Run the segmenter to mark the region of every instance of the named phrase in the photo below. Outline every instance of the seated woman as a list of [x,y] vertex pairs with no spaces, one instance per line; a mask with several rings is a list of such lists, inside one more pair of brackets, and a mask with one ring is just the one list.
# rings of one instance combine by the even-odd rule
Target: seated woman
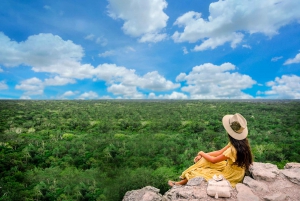
[[188,181],[190,179],[197,177],[204,177],[207,181],[213,178],[214,175],[221,175],[231,183],[232,187],[235,187],[237,183],[241,182],[244,178],[245,172],[253,162],[251,150],[249,144],[247,137],[248,134],[247,121],[241,114],[237,113],[233,115],[225,115],[222,120],[223,125],[228,135],[229,139],[229,143],[225,147],[220,150],[207,153],[200,151],[194,159],[195,164],[191,166],[183,172],[180,177],[182,180],[178,182],[170,181],[167,183],[171,186],[178,185],[185,185]]

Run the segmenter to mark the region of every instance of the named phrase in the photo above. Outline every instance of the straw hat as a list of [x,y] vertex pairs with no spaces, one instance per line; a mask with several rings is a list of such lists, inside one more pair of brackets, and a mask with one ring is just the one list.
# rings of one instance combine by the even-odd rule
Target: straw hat
[[223,125],[226,130],[230,136],[237,140],[242,140],[246,138],[248,134],[247,122],[246,120],[241,114],[237,113],[233,115],[225,115],[222,120]]

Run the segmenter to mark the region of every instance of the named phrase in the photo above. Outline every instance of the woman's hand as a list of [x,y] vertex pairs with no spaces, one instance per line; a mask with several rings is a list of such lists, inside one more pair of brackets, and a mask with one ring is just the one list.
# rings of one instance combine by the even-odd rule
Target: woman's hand
[[202,152],[203,153],[205,152],[201,151],[199,153],[198,151],[198,156],[201,156]]
[[202,157],[201,155],[197,155],[194,159],[194,163],[198,162]]

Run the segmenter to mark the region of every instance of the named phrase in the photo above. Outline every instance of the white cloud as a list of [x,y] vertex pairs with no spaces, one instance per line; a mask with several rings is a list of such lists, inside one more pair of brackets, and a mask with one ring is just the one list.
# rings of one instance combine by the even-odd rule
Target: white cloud
[[79,92],[67,91],[62,95],[64,97],[73,96],[77,94]]
[[157,91],[164,91],[174,89],[179,87],[180,86],[179,84],[175,84],[170,81],[167,80],[156,71],[154,71],[146,74],[142,77],[138,79],[138,81],[137,86],[138,86],[145,89],[149,89]]
[[299,53],[294,57],[296,58],[289,59],[285,61],[284,65],[286,65],[296,63],[300,63],[300,53]]
[[102,96],[98,98],[100,99],[111,99],[113,98],[107,95],[106,96]]
[[4,72],[2,68],[0,68],[0,72]]
[[[162,76],[156,71],[146,73],[144,76],[140,76],[136,74],[134,69],[128,69],[124,67],[119,67],[114,64],[102,64],[104,65],[100,65],[94,70],[96,76],[97,74],[98,79],[106,81],[108,85],[117,84],[122,84],[122,87],[129,87],[130,91],[134,90],[130,87],[138,87],[144,89],[148,89],[158,91],[165,91],[174,89],[179,87],[180,85],[179,84],[175,84],[172,82],[166,79]],[[128,94],[126,93],[124,92],[124,94]]]
[[287,75],[283,75],[281,78],[277,77],[276,77],[274,81],[271,81],[265,84],[270,87],[272,89],[264,92],[260,92],[260,94],[264,94],[268,96],[267,97],[271,98],[284,99],[300,99],[300,77],[295,75],[290,75],[292,76]]
[[[53,67],[61,63],[67,64],[68,62],[73,64],[81,60],[84,55],[82,47],[73,43],[73,42],[69,40],[65,41],[60,37],[56,35],[48,34],[41,34],[29,36],[27,40],[19,43],[15,41],[11,41],[7,36],[0,32],[0,41],[1,45],[0,52],[0,63],[7,67],[14,67],[23,64],[27,65],[32,66],[34,71],[41,72],[56,72],[58,73],[65,68],[53,69]],[[74,66],[68,66],[72,68]]]
[[81,79],[85,79],[89,78],[89,79],[93,77],[94,68],[92,65],[88,64],[82,64],[79,62],[70,61],[66,61],[64,62],[63,62],[52,65],[48,68],[33,68],[34,71],[39,72],[47,72],[55,74],[59,74],[62,77],[66,78]]
[[8,86],[5,81],[0,81],[0,90],[3,90],[8,89]]
[[[74,91],[68,90],[70,91],[67,91],[61,95],[56,98],[59,99],[68,99],[66,98],[70,97],[74,98],[75,96],[76,95],[80,93],[79,91]],[[85,98],[80,98],[83,99]]]
[[88,35],[83,39],[90,40],[92,40],[90,41],[94,40],[95,36],[94,34],[90,34]]
[[[136,87],[136,90],[142,89],[160,91],[165,91],[174,89],[179,87],[180,85],[166,79],[156,71],[150,72],[142,76],[136,74],[135,70],[117,66],[113,64],[104,64],[94,67],[89,64],[82,64],[81,60],[84,54],[82,47],[73,43],[72,41],[65,41],[58,36],[55,36],[51,34],[42,34],[31,36],[25,41],[19,43],[11,40],[0,31],[0,43],[4,45],[0,49],[0,64],[2,64],[6,67],[14,67],[23,64],[31,66],[33,71],[38,72],[45,72],[50,74],[50,78],[46,78],[44,81],[34,78],[22,81],[19,85],[16,86],[16,89],[23,90],[25,95],[42,94],[45,87],[50,86],[59,86],[76,83],[76,79],[84,79],[101,80],[105,81],[108,86],[112,86],[114,84],[120,84],[129,90],[133,87]],[[139,93],[131,93],[135,98],[140,97]],[[125,51],[135,51],[133,47],[128,47]],[[102,54],[103,56],[111,53],[110,51]],[[124,89],[124,96],[130,96],[126,92]],[[110,88],[111,92],[115,92],[115,88]]]
[[[106,81],[108,84],[112,84],[116,82],[120,83],[125,81],[127,83],[126,84],[130,85],[130,82],[134,82],[138,77],[135,73],[135,70],[133,69],[128,69],[124,67],[120,67],[114,64],[102,64],[95,68],[95,74],[98,78],[98,79]],[[134,85],[134,83],[131,84]]]
[[242,45],[242,47],[249,49],[251,49],[251,47],[252,46],[248,45],[244,44],[246,45]]
[[176,31],[172,37],[175,42],[182,42],[187,41],[193,43],[202,40],[201,44],[195,47],[195,51],[202,51],[210,48],[213,49],[226,43],[229,42],[233,48],[241,42],[244,36],[241,32],[253,34],[256,33],[261,33],[271,37],[278,33],[279,28],[295,21],[300,20],[300,4],[296,1],[285,1],[273,0],[267,1],[255,0],[251,1],[245,0],[225,0],[223,1],[218,1],[210,4],[209,8],[210,16],[206,19],[202,18],[202,14],[194,11],[190,11],[177,18],[174,24],[184,28],[183,32]]
[[107,39],[101,36],[100,37],[96,37],[94,34],[90,34],[84,37],[85,40],[95,41],[96,43],[101,45],[102,46],[106,46],[108,42]]
[[25,80],[23,80],[20,85],[16,85],[16,87],[15,88],[26,92],[24,94],[25,96],[34,95],[39,95],[43,94],[44,87],[44,83],[39,79],[35,77]]
[[243,75],[236,72],[229,72],[235,70],[236,68],[233,64],[229,63],[225,63],[219,66],[210,63],[206,63],[199,66],[195,66],[189,74],[182,73],[177,76],[176,81],[181,82],[186,82],[187,86],[183,86],[181,90],[190,93],[190,97],[193,99],[224,99],[228,98],[237,99],[253,98],[253,97],[241,91],[244,89],[250,88],[257,82],[247,75]]
[[32,98],[29,96],[23,95],[19,98],[25,100],[30,100]]
[[69,78],[64,78],[57,76],[53,77],[55,78],[45,79],[44,84],[48,86],[60,86],[65,85],[70,83],[72,84],[76,83],[76,80]]
[[184,54],[188,54],[189,53],[186,47],[183,47],[183,52]]
[[167,34],[151,33],[146,33],[148,34],[144,34],[139,40],[139,42],[151,42],[155,43],[163,40],[167,37]]
[[115,95],[121,95],[126,98],[137,99],[141,99],[145,98],[143,94],[137,91],[137,90],[136,86],[126,86],[122,84],[114,84],[109,87],[108,88],[107,90]]
[[108,40],[106,38],[102,37],[98,37],[97,36],[96,43],[101,45],[102,46],[106,46],[108,44]]
[[142,2],[139,0],[129,0],[125,1],[121,0],[108,0],[109,2],[108,8],[109,16],[115,19],[121,19],[125,21],[122,28],[125,34],[135,37],[140,37],[139,42],[157,42],[165,39],[167,35],[163,33],[161,33],[166,26],[169,17],[165,14],[163,10],[167,7],[167,2],[164,0],[143,0]]
[[197,51],[202,51],[211,48],[211,49],[215,49],[215,48],[224,44],[227,42],[231,42],[231,47],[234,48],[235,48],[237,44],[241,42],[243,38],[243,34],[239,33],[231,33],[233,34],[225,35],[225,34],[219,37],[212,37],[204,41],[202,44],[195,46],[194,50]]
[[86,92],[82,94],[77,98],[79,99],[98,99],[98,94],[96,92],[90,91],[88,92]]
[[274,57],[270,60],[273,62],[275,62],[283,58],[284,57],[280,56],[278,57]]
[[112,50],[108,50],[110,51],[106,51],[104,52],[99,54],[98,56],[101,57],[106,57],[114,55],[116,53]]
[[150,99],[186,99],[189,97],[186,94],[178,92],[172,92],[171,94],[167,94],[156,96],[155,93],[154,94],[153,92],[149,94],[148,97]]

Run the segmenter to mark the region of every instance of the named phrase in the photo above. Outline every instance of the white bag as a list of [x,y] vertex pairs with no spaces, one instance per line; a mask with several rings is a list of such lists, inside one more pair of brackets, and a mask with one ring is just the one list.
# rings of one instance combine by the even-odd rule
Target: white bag
[[232,188],[230,183],[221,175],[218,176],[214,175],[213,179],[212,179],[208,181],[207,194],[216,198],[221,197],[229,197],[231,196],[231,192]]

